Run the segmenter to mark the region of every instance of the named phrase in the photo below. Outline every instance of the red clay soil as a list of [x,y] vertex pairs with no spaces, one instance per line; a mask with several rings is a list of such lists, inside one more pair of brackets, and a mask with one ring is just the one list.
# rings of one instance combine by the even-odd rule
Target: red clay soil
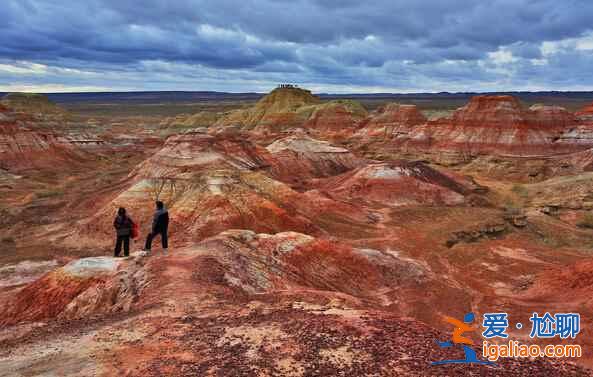
[[360,124],[361,128],[356,135],[364,137],[370,140],[377,138],[387,139],[398,133],[401,128],[406,134],[411,127],[417,126],[426,123],[427,119],[418,109],[415,105],[406,105],[395,103],[389,103],[379,108],[372,113],[364,120]]
[[[68,375],[187,376],[253,376],[257,375],[336,376],[356,375],[409,376],[462,376],[476,374],[487,376],[531,376],[538,375],[587,376],[589,371],[566,362],[503,360],[496,367],[478,366],[432,367],[430,361],[462,357],[460,350],[439,348],[436,342],[448,339],[449,335],[421,322],[401,316],[395,307],[381,304],[386,286],[395,292],[399,283],[389,277],[413,273],[400,282],[406,284],[412,279],[422,279],[422,267],[393,255],[354,249],[347,245],[316,239],[295,233],[260,235],[245,231],[230,231],[168,256],[136,257],[122,262],[117,271],[73,298],[69,307],[78,306],[77,314],[44,326],[31,326],[27,324],[32,318],[17,316],[18,325],[4,328],[0,360],[11,374],[32,374],[51,369]],[[122,280],[119,273],[130,270],[142,271],[145,283],[116,296],[104,294],[104,290]],[[83,310],[83,303],[91,303],[94,308],[101,300],[102,310],[94,313]],[[120,301],[135,297],[129,306],[120,306]],[[388,272],[393,265],[389,260],[396,261],[399,271]],[[47,290],[38,284],[36,298]],[[109,306],[119,306],[119,312],[104,310]],[[42,301],[40,307],[51,307],[48,301]]]
[[66,275],[58,270],[50,273],[19,291],[13,298],[5,298],[2,308],[0,308],[0,326],[7,326],[24,321],[38,321],[56,318],[73,299],[91,287],[102,282],[99,278],[73,278]]
[[[177,233],[177,239],[198,241],[228,229],[250,229],[254,231],[272,233],[290,230],[316,235],[326,234],[343,235],[365,233],[370,221],[368,211],[352,205],[334,200],[316,191],[300,192],[293,189],[282,180],[301,190],[306,189],[308,179],[335,175],[366,163],[346,150],[308,138],[281,140],[265,149],[237,135],[211,135],[193,132],[169,138],[162,149],[135,168],[125,182],[125,189],[113,196],[108,204],[77,226],[78,230],[92,237],[110,240],[114,212],[121,206],[127,208],[131,217],[140,224],[144,234],[150,226],[155,197],[154,188],[162,187],[161,199],[165,201],[173,214],[171,221],[171,231]],[[80,237],[77,231],[68,236],[74,243]]]
[[14,113],[4,106],[0,110],[0,168],[10,170],[19,170],[30,168],[48,169],[66,165],[81,157],[81,153],[56,131],[52,128],[43,126],[41,120],[34,120],[22,113]]
[[[0,170],[1,190],[32,190],[29,195],[10,193],[10,208],[0,208],[11,237],[2,237],[0,248],[30,238],[60,267],[33,281],[18,279],[22,265],[1,266],[0,347],[0,376],[23,375],[122,376],[321,376],[565,376],[586,376],[593,361],[591,250],[593,245],[591,229],[575,227],[591,207],[591,157],[585,123],[560,108],[538,106],[527,109],[510,96],[477,97],[450,117],[427,122],[415,107],[389,104],[354,125],[343,113],[317,113],[317,123],[306,131],[271,132],[238,130],[265,125],[265,119],[276,119],[289,128],[285,121],[325,106],[307,92],[279,92],[257,107],[227,115],[220,125],[204,132],[196,130],[169,137],[163,147],[147,159],[137,146],[126,151],[131,155],[86,165],[86,176],[64,164],[65,175],[39,182]],[[578,360],[504,360],[495,368],[484,366],[430,367],[430,361],[461,357],[459,350],[439,348],[437,341],[449,340],[451,328],[441,319],[444,315],[460,318],[471,310],[479,319],[482,313],[508,311],[511,322],[527,321],[532,312],[580,312],[582,332],[574,343],[583,345],[584,357]],[[161,257],[158,245],[150,257],[135,255],[129,259],[56,257],[77,247],[90,249],[90,255],[111,252],[114,233],[112,223],[116,208],[123,205],[141,226],[142,239],[150,228],[155,185],[164,180],[160,196],[170,210],[171,255]],[[432,160],[477,153],[455,169],[391,158],[401,154]],[[341,121],[358,134],[350,143],[381,162],[323,140],[334,138]],[[33,189],[45,189],[64,178],[65,197],[36,197]],[[511,337],[531,344],[528,331],[511,328]],[[111,181],[100,182],[99,173],[109,174]],[[0,121],[14,126],[12,118],[0,117]],[[38,168],[37,177],[54,173]],[[222,123],[238,120],[245,122],[238,126]],[[120,164],[118,169],[104,168],[109,164]],[[570,154],[556,155],[564,147]],[[117,145],[118,134],[108,142]]]

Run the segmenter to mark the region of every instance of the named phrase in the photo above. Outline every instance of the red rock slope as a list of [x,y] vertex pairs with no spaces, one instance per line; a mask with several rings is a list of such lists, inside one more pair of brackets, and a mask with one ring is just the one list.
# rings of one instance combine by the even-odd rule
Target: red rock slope
[[[134,258],[110,262],[106,259],[81,259],[53,272],[10,296],[3,296],[3,336],[0,340],[0,364],[9,375],[32,375],[47,370],[70,376],[95,376],[296,375],[361,376],[371,374],[385,376],[461,376],[477,374],[484,376],[587,376],[586,370],[565,362],[503,360],[498,367],[466,366],[431,367],[430,361],[464,357],[459,350],[438,348],[437,341],[447,339],[449,335],[421,322],[400,315],[403,302],[397,298],[411,288],[417,290],[419,308],[426,308],[422,301],[430,298],[420,293],[437,288],[422,287],[430,273],[419,264],[400,258],[395,254],[332,243],[293,232],[271,235],[242,231],[229,231],[165,257]],[[37,302],[35,312],[23,311],[21,302]],[[443,303],[454,301],[462,292],[451,290]],[[42,318],[49,322],[31,324]],[[58,287],[54,283],[58,275],[61,279]]]
[[427,122],[426,117],[419,111],[415,105],[406,105],[395,103],[389,103],[379,108],[373,112],[361,123],[361,127],[356,136],[364,138],[369,141],[375,139],[390,139],[401,133],[407,134],[412,127],[418,126]]
[[473,154],[487,153],[500,154],[511,154],[524,156],[535,155],[544,155],[556,152],[571,150],[570,146],[557,146],[553,144],[567,128],[575,124],[574,118],[570,113],[558,108],[539,107],[532,109],[524,109],[516,98],[509,96],[476,96],[467,105],[457,110],[448,118],[442,118],[429,123],[424,127],[414,131],[409,134],[406,143],[419,145],[428,149]]
[[[81,226],[83,234],[107,240],[112,232],[111,220],[118,206],[127,207],[132,217],[143,225],[143,231],[147,231],[157,194],[160,199],[166,202],[174,214],[171,225],[179,240],[186,239],[199,240],[230,228],[240,228],[272,233],[289,230],[318,235],[334,231],[344,235],[354,235],[366,228],[370,220],[367,211],[346,203],[337,202],[315,191],[299,192],[290,186],[300,186],[298,179],[325,177],[341,173],[361,164],[361,160],[357,159],[346,151],[312,139],[286,139],[272,145],[268,149],[255,145],[239,135],[219,135],[215,136],[195,132],[168,138],[164,148],[139,165],[130,175],[122,191]],[[80,237],[77,231],[72,238]]]
[[515,97],[503,95],[484,95],[474,97],[463,107],[458,109],[450,116],[433,120],[425,120],[414,107],[392,105],[388,108],[377,111],[366,120],[363,128],[357,132],[361,145],[367,144],[367,149],[419,156],[424,156],[439,162],[453,163],[468,160],[480,155],[489,155],[527,157],[545,156],[577,152],[593,147],[593,133],[589,126],[583,126],[583,120],[560,107],[535,105],[528,109],[523,107]]
[[29,114],[15,112],[0,104],[0,168],[11,170],[38,167],[54,168],[66,162],[71,162],[79,158],[78,149],[67,139],[51,127],[43,125],[42,121],[33,119]]

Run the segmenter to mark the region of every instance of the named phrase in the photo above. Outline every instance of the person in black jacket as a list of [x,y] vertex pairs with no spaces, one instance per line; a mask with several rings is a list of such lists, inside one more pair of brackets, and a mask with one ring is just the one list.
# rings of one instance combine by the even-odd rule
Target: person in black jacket
[[144,250],[148,255],[151,251],[152,241],[154,237],[160,234],[162,243],[163,253],[167,256],[168,244],[168,229],[169,217],[168,212],[164,205],[163,201],[156,201],[156,210],[153,217],[152,228],[151,233],[148,234],[145,245]]
[[113,224],[116,231],[116,243],[114,253],[114,257],[119,257],[123,243],[124,254],[125,258],[129,256],[129,247],[132,230],[134,224],[131,218],[127,216],[125,208],[121,207],[118,210],[118,212]]

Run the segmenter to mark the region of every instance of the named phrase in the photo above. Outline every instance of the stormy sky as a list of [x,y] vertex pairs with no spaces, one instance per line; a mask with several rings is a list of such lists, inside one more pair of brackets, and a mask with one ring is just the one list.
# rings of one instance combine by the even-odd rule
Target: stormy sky
[[281,83],[295,83],[314,91],[335,93],[530,90],[593,90],[593,0],[480,0],[474,1],[428,0],[403,1],[397,0],[222,0],[210,1],[188,0],[81,0],[2,0],[0,12],[0,91],[36,91],[43,92],[76,91],[173,90],[266,91]]

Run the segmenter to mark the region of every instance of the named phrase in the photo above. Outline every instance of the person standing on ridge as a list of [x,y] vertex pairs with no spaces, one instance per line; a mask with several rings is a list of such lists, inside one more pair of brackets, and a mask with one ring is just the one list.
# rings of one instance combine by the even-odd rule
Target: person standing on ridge
[[117,215],[115,219],[113,224],[116,231],[116,243],[114,253],[114,257],[119,257],[123,243],[124,254],[125,258],[129,256],[129,250],[130,238],[132,234],[132,230],[134,226],[134,223],[131,218],[127,216],[125,208],[121,207],[118,210]]
[[156,210],[153,217],[152,228],[151,233],[148,234],[146,241],[145,246],[143,250],[148,256],[151,251],[152,242],[153,238],[160,234],[161,238],[162,246],[164,255],[167,255],[168,243],[168,229],[169,217],[168,212],[164,205],[163,201],[156,201]]

